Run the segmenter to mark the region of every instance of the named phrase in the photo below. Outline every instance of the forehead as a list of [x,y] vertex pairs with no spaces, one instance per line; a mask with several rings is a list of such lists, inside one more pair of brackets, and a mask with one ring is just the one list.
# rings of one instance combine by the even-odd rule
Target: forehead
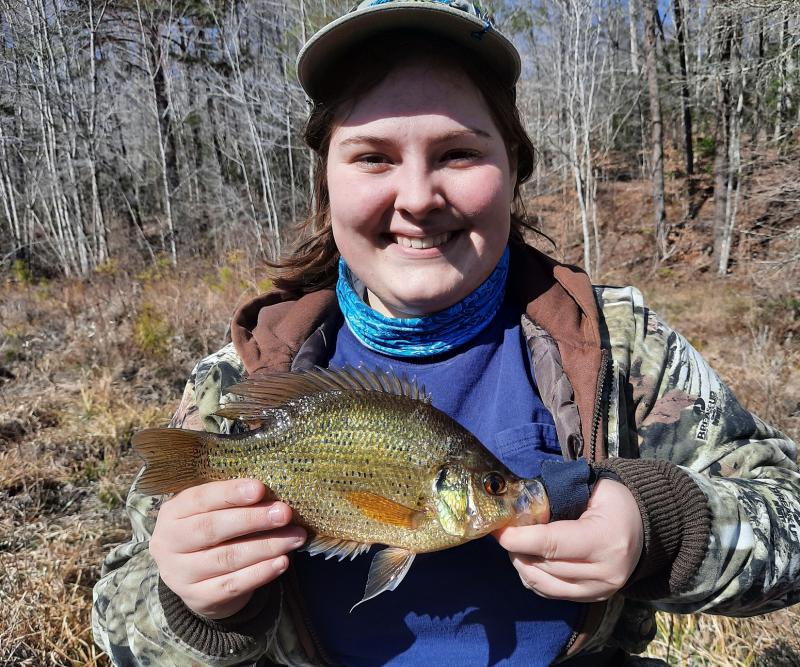
[[462,69],[454,65],[425,62],[412,62],[398,65],[380,82],[361,96],[343,112],[334,129],[334,136],[369,125],[373,127],[391,127],[394,122],[425,117],[443,123],[472,129],[476,128],[495,135],[496,129],[489,109],[481,92]]

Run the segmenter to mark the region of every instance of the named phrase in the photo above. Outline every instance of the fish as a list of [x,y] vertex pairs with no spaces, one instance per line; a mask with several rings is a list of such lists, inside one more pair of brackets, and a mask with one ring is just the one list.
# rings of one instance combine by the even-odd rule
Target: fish
[[417,554],[455,547],[505,526],[547,523],[551,513],[545,488],[539,479],[523,479],[509,470],[473,434],[431,404],[431,397],[412,379],[381,370],[347,367],[339,369],[317,367],[301,373],[256,374],[227,390],[234,397],[214,414],[248,423],[252,430],[231,435],[171,428],[148,428],[133,435],[132,446],[145,460],[145,469],[137,481],[137,490],[149,495],[175,493],[204,482],[237,478],[257,478],[267,486],[270,498],[286,502],[293,510],[293,522],[305,528],[309,537],[303,548],[312,555],[351,560],[376,545],[386,545],[372,560],[363,597],[354,607],[400,585]]

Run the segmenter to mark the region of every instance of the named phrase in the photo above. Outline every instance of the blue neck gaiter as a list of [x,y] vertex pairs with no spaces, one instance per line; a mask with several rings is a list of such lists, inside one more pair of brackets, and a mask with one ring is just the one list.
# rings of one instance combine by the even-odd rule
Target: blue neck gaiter
[[433,356],[447,352],[469,341],[482,331],[492,320],[503,302],[509,263],[509,250],[507,246],[500,260],[490,276],[475,290],[461,301],[444,310],[423,317],[405,318],[393,318],[384,316],[368,306],[354,285],[354,276],[342,258],[339,263],[339,274],[336,290],[338,301],[348,327],[355,337],[364,345],[371,350],[395,357],[410,357]]

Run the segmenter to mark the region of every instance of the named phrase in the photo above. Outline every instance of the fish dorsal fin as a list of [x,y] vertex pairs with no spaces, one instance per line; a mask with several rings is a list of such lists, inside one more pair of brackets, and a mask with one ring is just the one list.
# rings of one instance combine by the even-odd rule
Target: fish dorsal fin
[[244,405],[240,407],[233,403],[227,405],[215,414],[226,417],[233,415],[246,419],[262,410],[280,406],[294,399],[336,391],[357,392],[377,392],[403,396],[430,403],[430,396],[413,379],[409,380],[405,374],[399,378],[392,373],[380,370],[348,367],[338,369],[317,368],[301,373],[283,373],[273,374],[259,373],[229,388],[226,392],[243,398]]
[[379,495],[366,491],[347,491],[342,495],[352,504],[367,517],[385,524],[411,529],[416,528],[424,512],[411,508]]
[[369,550],[372,545],[353,541],[338,539],[337,538],[318,535],[313,538],[305,545],[300,549],[308,552],[312,556],[320,554],[324,554],[326,560],[332,558],[336,558],[340,561],[348,557],[352,560],[357,556]]
[[361,600],[351,608],[351,612],[360,604],[375,597],[386,590],[390,591],[395,589],[405,577],[413,562],[416,554],[400,547],[388,547],[375,555],[370,567],[364,595]]

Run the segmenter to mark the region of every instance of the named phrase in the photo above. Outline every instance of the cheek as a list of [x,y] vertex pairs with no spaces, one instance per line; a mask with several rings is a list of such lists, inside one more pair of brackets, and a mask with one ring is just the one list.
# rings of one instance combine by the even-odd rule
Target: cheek
[[475,170],[458,181],[457,187],[452,190],[452,196],[459,209],[466,215],[477,218],[487,214],[494,218],[500,213],[509,210],[512,193],[509,187],[508,175],[498,168],[491,168]]
[[331,216],[335,234],[337,229],[354,229],[371,227],[378,224],[387,205],[387,198],[380,184],[357,174],[339,173],[329,174],[328,185]]

